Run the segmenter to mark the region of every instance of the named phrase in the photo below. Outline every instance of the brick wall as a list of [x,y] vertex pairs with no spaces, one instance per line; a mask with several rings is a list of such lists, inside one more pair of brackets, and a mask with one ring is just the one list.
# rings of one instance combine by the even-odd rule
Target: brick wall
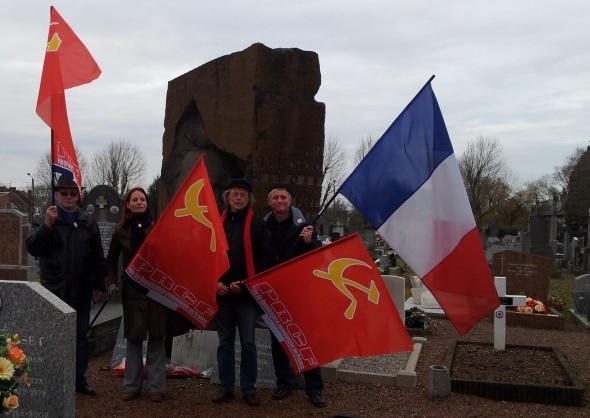
[[25,216],[17,211],[13,210],[0,210],[0,280],[27,280],[27,268],[29,261],[29,256],[26,247],[26,241],[30,228]]

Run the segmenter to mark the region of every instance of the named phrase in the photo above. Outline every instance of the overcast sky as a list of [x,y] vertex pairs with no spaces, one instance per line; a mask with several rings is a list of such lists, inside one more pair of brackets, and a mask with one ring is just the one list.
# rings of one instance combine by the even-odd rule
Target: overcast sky
[[578,147],[586,147],[590,141],[590,2],[584,0],[552,1],[530,0],[456,0],[420,1],[376,0],[346,1],[324,0],[137,1],[107,0],[2,0],[4,42],[0,45],[0,136],[1,146],[0,184],[26,188],[40,159],[50,150],[49,129],[35,113],[35,109],[49,25],[49,5],[53,5],[89,49],[102,70],[102,75],[92,83],[66,91],[70,124],[75,146],[88,158],[111,142],[124,139],[140,146],[148,158],[148,170],[144,179],[145,187],[160,173],[165,102],[167,82],[215,58],[242,50],[259,41],[271,48],[298,48],[319,54],[322,83],[315,99],[326,104],[325,136],[334,138],[348,149],[351,162],[355,145],[367,135],[377,140],[433,73],[436,77],[432,83],[457,156],[479,136],[499,139],[508,164],[523,183],[551,173]]

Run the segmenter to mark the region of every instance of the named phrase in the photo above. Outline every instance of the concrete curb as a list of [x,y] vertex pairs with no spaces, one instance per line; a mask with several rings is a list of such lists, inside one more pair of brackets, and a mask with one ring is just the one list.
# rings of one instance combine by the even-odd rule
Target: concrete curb
[[387,385],[405,387],[416,387],[417,383],[417,375],[415,370],[422,348],[426,343],[426,338],[422,337],[412,337],[413,346],[413,350],[410,355],[403,370],[399,370],[396,374],[384,374],[372,372],[362,372],[346,370],[338,370],[342,360],[338,360],[322,367],[322,374],[324,381],[329,382],[343,381],[350,382],[358,382]]

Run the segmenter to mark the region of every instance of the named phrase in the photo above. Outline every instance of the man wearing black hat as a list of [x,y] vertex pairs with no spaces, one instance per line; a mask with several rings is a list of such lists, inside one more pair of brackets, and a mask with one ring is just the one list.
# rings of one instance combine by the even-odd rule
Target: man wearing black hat
[[[291,195],[286,185],[282,184],[277,184],[272,186],[268,196],[268,201],[271,211],[265,217],[277,263],[282,263],[321,246],[320,242],[314,229],[306,220],[300,210],[291,205],[292,201]],[[277,384],[272,396],[272,400],[282,400],[291,394],[294,384],[294,373],[287,356],[276,337],[271,332],[271,349]],[[317,368],[303,372],[307,395],[312,404],[317,407],[323,407],[327,405],[322,393],[323,383],[321,369]]]
[[257,359],[255,340],[255,329],[258,312],[257,304],[246,288],[241,282],[271,266],[272,262],[272,253],[269,236],[265,224],[262,219],[254,215],[250,206],[253,200],[251,183],[245,179],[233,179],[228,184],[222,198],[228,207],[221,216],[229,248],[228,254],[231,268],[219,279],[217,287],[218,312],[215,318],[215,324],[219,338],[219,345],[217,351],[217,359],[220,383],[217,395],[211,400],[216,403],[223,403],[233,399],[235,383],[235,348],[236,326],[238,330],[241,346],[240,377],[240,385],[244,401],[251,406],[259,406],[261,401],[256,397]]
[[87,213],[78,208],[79,190],[78,185],[65,175],[61,175],[55,187],[55,197],[56,205],[48,207],[44,217],[39,216],[34,220],[32,232],[27,239],[26,246],[31,255],[39,258],[41,284],[74,309],[77,313],[76,340],[76,391],[86,395],[95,395],[95,389],[86,381],[86,373],[88,365],[88,343],[87,334],[90,317],[91,300],[97,301],[103,298],[105,270],[105,260],[98,226],[95,220]]

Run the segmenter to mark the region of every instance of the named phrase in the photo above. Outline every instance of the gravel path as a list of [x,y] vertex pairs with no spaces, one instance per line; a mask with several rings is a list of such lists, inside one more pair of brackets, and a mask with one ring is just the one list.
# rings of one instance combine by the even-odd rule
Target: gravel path
[[[325,394],[329,405],[324,408],[314,408],[308,401],[302,391],[297,391],[283,401],[272,401],[270,388],[259,389],[258,393],[263,403],[259,408],[248,407],[238,396],[231,402],[221,405],[213,404],[210,400],[216,389],[208,380],[168,379],[168,395],[162,403],[154,404],[144,396],[128,403],[121,400],[121,380],[115,376],[110,367],[110,352],[93,358],[90,365],[89,378],[98,391],[97,397],[76,396],[76,418],[131,417],[258,417],[333,417],[337,416],[358,417],[492,417],[578,418],[590,416],[590,396],[587,389],[585,395],[586,406],[578,407],[495,401],[471,395],[453,394],[450,399],[435,401],[426,396],[425,382],[428,369],[431,365],[443,364],[451,342],[459,337],[447,319],[433,319],[416,368],[418,379],[417,387],[411,388],[359,383],[339,382],[326,384]],[[564,355],[586,388],[590,387],[590,333],[568,321],[565,330],[542,330],[511,326],[507,328],[506,343],[557,347]],[[485,320],[460,339],[470,341],[493,342],[493,321]],[[388,356],[392,364],[384,364],[367,358],[362,367],[382,370],[399,369],[399,355]],[[526,380],[527,370],[521,369],[521,374]],[[359,367],[357,360],[350,360],[354,367]]]

